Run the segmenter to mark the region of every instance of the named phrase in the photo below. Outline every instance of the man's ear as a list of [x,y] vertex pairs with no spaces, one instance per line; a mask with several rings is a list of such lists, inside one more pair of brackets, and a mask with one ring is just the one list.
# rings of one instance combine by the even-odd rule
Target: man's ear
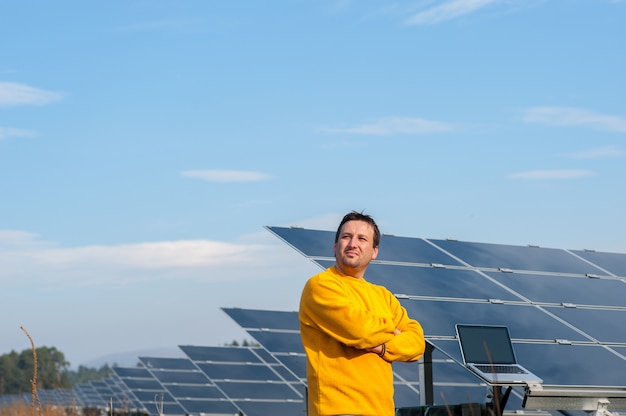
[[372,260],[376,259],[376,258],[378,254],[378,247],[375,247],[373,250]]

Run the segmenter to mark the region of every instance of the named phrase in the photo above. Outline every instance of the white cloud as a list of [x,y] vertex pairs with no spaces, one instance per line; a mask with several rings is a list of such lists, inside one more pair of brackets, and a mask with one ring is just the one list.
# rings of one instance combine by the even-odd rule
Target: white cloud
[[508,178],[515,179],[542,180],[556,180],[573,179],[591,176],[595,175],[594,172],[587,170],[577,170],[574,169],[570,170],[534,170],[515,173],[507,175]]
[[446,123],[418,118],[404,117],[387,117],[378,120],[372,123],[359,125],[350,127],[321,127],[316,130],[326,133],[340,133],[370,135],[389,135],[396,134],[419,135],[443,132],[454,130],[452,126]]
[[36,234],[18,230],[0,230],[0,250],[4,248],[15,248],[20,247],[20,248],[48,246],[50,245],[50,243],[40,240],[38,235]]
[[573,159],[581,160],[582,159],[598,159],[618,157],[622,157],[626,155],[626,151],[615,146],[606,146],[604,147],[584,150],[565,154],[564,156]]
[[190,170],[188,171],[181,172],[181,175],[187,177],[200,179],[211,182],[253,182],[266,180],[271,178],[271,175],[260,172],[250,171],[226,170]]
[[490,4],[494,3],[499,0],[454,0],[428,9],[418,13],[406,20],[406,23],[410,25],[423,25],[436,24],[444,21],[453,19],[473,12]]
[[42,90],[26,85],[18,83],[14,83],[0,82],[0,107],[6,107],[24,105],[46,105],[61,100],[62,96],[60,93]]
[[126,285],[136,282],[169,279],[193,279],[207,282],[281,278],[289,275],[289,271],[299,259],[297,254],[276,239],[271,240],[265,236],[248,238],[246,242],[234,243],[206,240],[191,240],[148,242],[113,245],[92,245],[76,247],[61,247],[56,243],[41,240],[36,235],[20,231],[0,230],[0,283],[8,285],[14,285],[35,282],[43,286],[57,287],[76,285],[82,286],[103,285]]
[[622,133],[626,133],[626,118],[617,116],[600,114],[584,109],[565,107],[546,107],[534,107],[526,109],[523,114],[523,121],[531,123],[537,123],[561,126],[587,126],[599,130],[610,131]]
[[27,130],[14,128],[0,127],[0,140],[6,139],[12,137],[33,137],[36,135],[35,132]]
[[173,241],[131,244],[112,246],[91,246],[68,249],[52,249],[38,252],[34,257],[51,266],[67,267],[83,262],[96,265],[102,265],[106,264],[110,266],[146,269],[154,269],[176,267],[185,267],[206,266],[241,261],[240,255],[245,252],[251,253],[257,249],[253,246],[244,247],[232,244],[201,240],[188,240],[184,241]]

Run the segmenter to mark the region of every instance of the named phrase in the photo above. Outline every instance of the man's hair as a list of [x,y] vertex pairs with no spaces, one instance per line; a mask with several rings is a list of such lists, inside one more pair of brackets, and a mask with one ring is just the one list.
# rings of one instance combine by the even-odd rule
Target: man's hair
[[344,216],[338,227],[335,237],[335,243],[338,242],[342,227],[346,223],[350,221],[362,221],[367,223],[371,225],[374,231],[373,248],[377,248],[380,242],[380,232],[378,227],[376,223],[372,217],[368,215],[359,212],[353,211]]

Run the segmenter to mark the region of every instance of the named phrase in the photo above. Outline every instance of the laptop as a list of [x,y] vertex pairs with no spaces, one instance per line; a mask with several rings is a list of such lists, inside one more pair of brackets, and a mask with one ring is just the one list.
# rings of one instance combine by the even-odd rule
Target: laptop
[[456,324],[456,330],[462,355],[465,366],[489,383],[499,385],[528,384],[535,384],[543,382],[540,378],[517,363],[507,326]]

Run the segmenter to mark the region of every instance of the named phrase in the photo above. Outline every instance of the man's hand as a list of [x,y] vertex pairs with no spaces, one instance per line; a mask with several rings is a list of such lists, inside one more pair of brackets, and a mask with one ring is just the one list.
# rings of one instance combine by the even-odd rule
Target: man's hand
[[380,355],[383,351],[383,346],[382,344],[375,347],[366,349],[366,351],[370,352],[375,353],[378,355]]
[[[382,344],[375,347],[366,349],[366,351],[370,352],[375,353],[378,355],[381,355],[384,351],[385,346]],[[394,331],[395,335],[398,335],[402,332],[397,328],[396,327]]]

